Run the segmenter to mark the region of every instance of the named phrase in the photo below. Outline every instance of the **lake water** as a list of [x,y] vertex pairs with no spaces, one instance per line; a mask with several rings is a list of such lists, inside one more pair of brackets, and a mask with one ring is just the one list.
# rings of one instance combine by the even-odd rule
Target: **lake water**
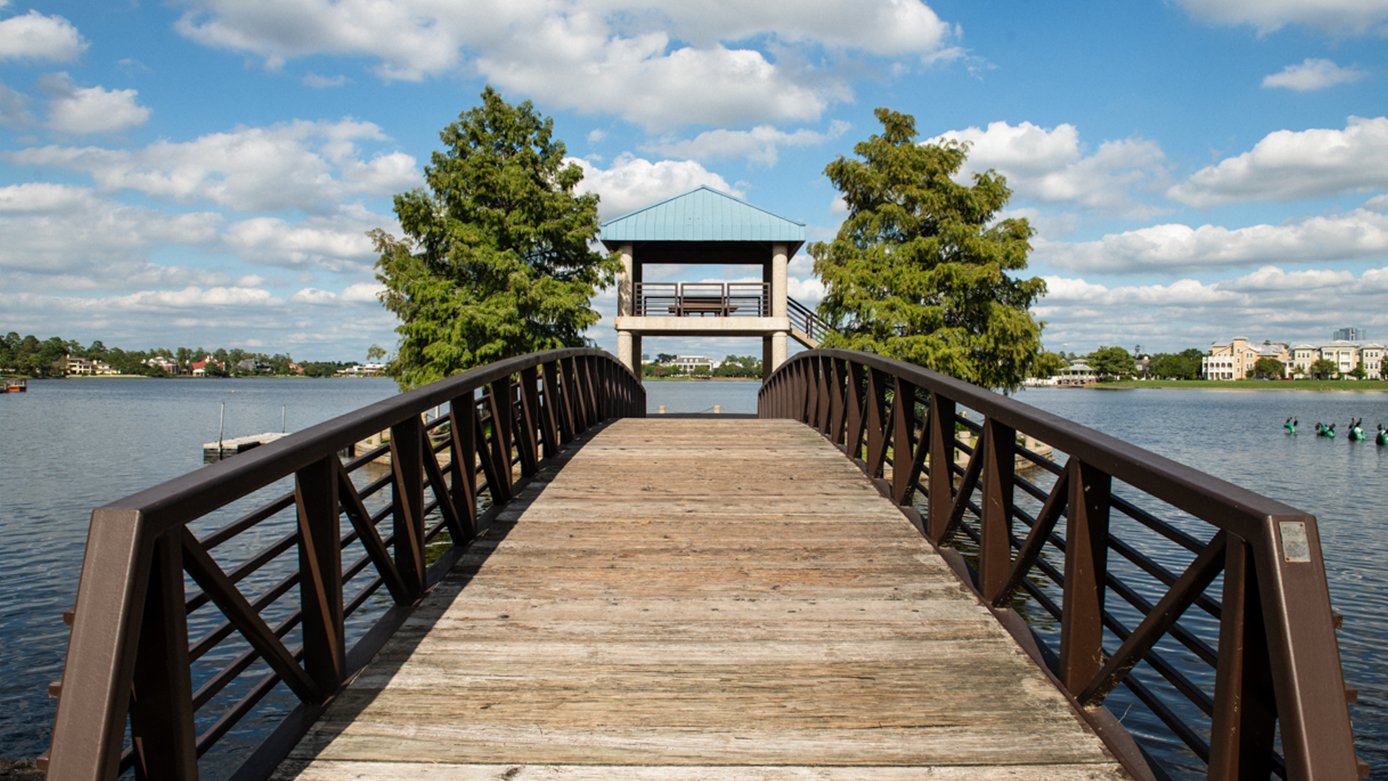
[[[34,756],[46,747],[55,707],[44,687],[60,677],[67,633],[59,614],[73,603],[90,511],[98,505],[202,466],[201,443],[217,440],[220,405],[225,404],[226,437],[280,430],[282,409],[288,431],[295,431],[395,394],[391,380],[132,380],[92,379],[32,382],[28,393],[0,396],[0,716],[0,756]],[[1019,400],[1090,426],[1313,513],[1319,519],[1333,602],[1346,617],[1340,638],[1347,683],[1361,690],[1353,711],[1361,754],[1374,765],[1374,778],[1388,779],[1388,674],[1380,651],[1388,639],[1388,520],[1377,504],[1388,491],[1388,447],[1314,437],[1314,421],[1336,422],[1344,430],[1351,417],[1363,417],[1369,430],[1388,421],[1388,393],[1348,392],[1027,389],[1018,394]],[[755,413],[758,382],[647,382],[648,409],[653,415],[662,404],[669,413],[709,412],[717,404],[726,413]],[[1301,417],[1302,433],[1288,437],[1280,425],[1291,414]]]

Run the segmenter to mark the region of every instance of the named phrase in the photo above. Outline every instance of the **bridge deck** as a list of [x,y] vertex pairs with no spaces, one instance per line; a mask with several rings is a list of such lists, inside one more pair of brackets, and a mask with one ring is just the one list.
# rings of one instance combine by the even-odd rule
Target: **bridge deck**
[[303,779],[696,779],[1090,779],[1127,777],[1065,700],[856,467],[811,429],[789,420],[659,419],[617,420],[538,477],[298,746],[274,777]]

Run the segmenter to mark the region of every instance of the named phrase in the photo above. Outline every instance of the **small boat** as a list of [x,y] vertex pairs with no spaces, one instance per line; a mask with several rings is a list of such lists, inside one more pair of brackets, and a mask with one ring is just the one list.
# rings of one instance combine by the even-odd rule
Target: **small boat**
[[1361,424],[1363,419],[1353,419],[1350,424],[1348,436],[1349,441],[1363,441],[1366,437]]
[[8,393],[27,392],[27,380],[22,378],[8,378],[4,380],[4,386],[3,391]]
[[1284,424],[1284,427],[1289,434],[1295,434],[1299,419],[1295,417],[1289,417]]

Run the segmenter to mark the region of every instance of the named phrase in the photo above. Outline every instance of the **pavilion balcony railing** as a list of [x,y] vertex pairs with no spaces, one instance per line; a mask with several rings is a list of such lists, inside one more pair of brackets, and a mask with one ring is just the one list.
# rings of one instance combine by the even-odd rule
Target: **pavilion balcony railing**
[[999,394],[899,361],[854,351],[813,349],[793,356],[766,381],[759,395],[759,416],[797,419],[815,428],[849,455],[937,549],[1054,681],[1135,778],[1285,779],[1350,779],[1368,774],[1356,755],[1340,658],[1315,517],[1289,506]]
[[644,317],[665,316],[679,317],[702,316],[729,317],[771,317],[770,283],[635,283],[635,315]]
[[[62,681],[51,688],[60,697],[50,752],[40,760],[50,779],[113,779],[132,769],[140,779],[197,779],[200,763],[242,763],[232,778],[266,778],[332,699],[402,623],[410,607],[424,596],[531,475],[581,433],[608,418],[645,416],[645,395],[639,379],[609,354],[588,348],[535,353],[480,367],[332,420],[103,506],[93,512]],[[375,434],[389,442],[344,461],[342,455]],[[228,736],[259,747],[246,758],[219,743]]]

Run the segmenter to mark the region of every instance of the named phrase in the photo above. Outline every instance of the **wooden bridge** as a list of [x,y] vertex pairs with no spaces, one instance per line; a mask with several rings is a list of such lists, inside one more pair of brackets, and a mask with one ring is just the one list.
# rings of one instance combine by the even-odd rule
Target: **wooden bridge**
[[[802,352],[763,386],[760,417],[645,418],[640,382],[606,354],[572,349],[505,361],[364,409],[95,511],[48,766],[50,779],[113,778],[125,767],[146,778],[197,778],[240,722],[279,721],[233,774],[236,779],[810,779],[1355,778],[1364,770],[1356,760],[1314,517],[1014,401],[892,360],[841,351]],[[390,445],[342,463],[342,448],[386,429]],[[1055,462],[1020,447],[1019,433],[1054,446]],[[422,413],[443,403],[451,412],[426,427]],[[292,476],[289,494],[263,491]],[[389,451],[389,471],[370,466]]]

